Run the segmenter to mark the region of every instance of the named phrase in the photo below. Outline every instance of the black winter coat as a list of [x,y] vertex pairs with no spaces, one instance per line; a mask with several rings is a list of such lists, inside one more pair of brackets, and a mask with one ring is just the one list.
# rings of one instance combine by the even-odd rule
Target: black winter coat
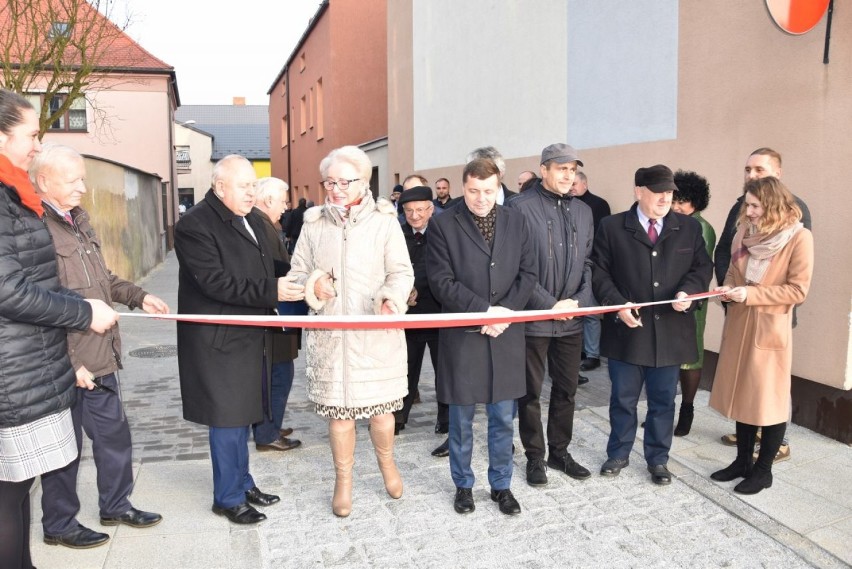
[[[537,304],[551,308],[559,300],[569,298],[578,301],[580,308],[593,305],[591,258],[593,243],[593,217],[591,209],[583,202],[569,196],[561,197],[543,188],[539,180],[532,188],[510,200],[508,207],[519,210],[525,217],[536,257],[537,281],[534,294]],[[581,333],[583,328],[583,318],[576,318],[568,320],[550,320],[526,323],[525,327],[527,336],[548,337],[559,337]]]
[[78,295],[62,287],[58,278],[55,251],[51,237],[41,218],[22,204],[16,190],[0,183],[0,428],[23,425],[69,407],[75,399],[75,375],[67,353],[66,328],[85,330],[90,326],[92,318],[91,307]]
[[[277,304],[277,287],[271,246],[267,241],[262,221],[254,210],[245,217],[257,238],[257,243],[246,229],[241,218],[232,213],[210,189],[202,202],[189,210],[175,226],[175,249],[179,263],[178,312],[184,314],[245,315],[271,315]],[[262,401],[262,386],[264,351],[270,342],[268,328],[177,322],[178,359],[184,419],[214,427],[241,427],[261,421],[265,412]],[[271,373],[266,373],[268,387]]]
[[[444,313],[485,312],[491,306],[502,306],[511,310],[546,309],[551,306],[528,305],[536,282],[535,255],[523,214],[508,208],[497,206],[496,228],[493,247],[489,247],[476,225],[466,204],[462,201],[442,215],[429,221],[427,254],[429,283],[433,294],[441,304]],[[466,405],[480,403],[491,403],[519,398],[526,393],[525,368],[525,338],[523,324],[511,324],[497,339],[479,333],[479,327],[441,328],[439,335],[439,351],[437,397],[441,403]]]
[[[679,291],[694,294],[707,291],[712,275],[712,263],[706,250],[700,223],[693,218],[670,211],[663,221],[664,227],[655,245],[651,244],[647,232],[640,224],[635,203],[629,211],[603,218],[594,243],[593,258],[593,283],[594,295],[602,305],[616,305],[673,299]],[[693,310],[697,306],[694,302],[686,313],[674,311],[670,303],[640,309],[641,327],[629,328],[612,313],[603,315],[601,355],[631,364],[652,367],[663,367],[697,361],[696,332]]]

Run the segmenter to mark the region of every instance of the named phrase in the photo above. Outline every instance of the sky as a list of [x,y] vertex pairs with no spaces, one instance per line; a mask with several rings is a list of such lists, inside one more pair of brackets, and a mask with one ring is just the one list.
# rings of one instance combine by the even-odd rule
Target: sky
[[268,105],[267,92],[301,37],[320,4],[320,0],[241,0],[226,4],[179,0],[117,0],[112,20],[120,25],[130,13],[131,20],[126,32],[150,53],[175,68],[181,104],[231,104],[233,97],[242,96],[249,105]]

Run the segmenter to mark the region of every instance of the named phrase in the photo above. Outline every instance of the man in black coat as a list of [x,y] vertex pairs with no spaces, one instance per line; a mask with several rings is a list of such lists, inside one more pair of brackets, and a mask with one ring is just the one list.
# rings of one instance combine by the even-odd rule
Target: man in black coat
[[[214,477],[214,512],[240,524],[257,523],[267,518],[249,504],[268,506],[280,500],[277,496],[262,493],[253,482],[248,467],[248,444],[249,426],[262,420],[267,412],[262,401],[262,391],[269,392],[269,374],[264,356],[270,333],[266,328],[180,322],[177,326],[178,359],[184,419],[208,426]],[[175,226],[175,248],[179,264],[178,312],[185,314],[241,315],[270,315],[279,300],[300,300],[297,285],[275,276],[272,249],[266,238],[261,219],[254,213],[256,175],[250,162],[240,155],[228,155],[213,167],[213,187],[201,202],[186,213]]]
[[[655,484],[669,484],[672,479],[667,467],[673,432],[676,391],[680,364],[697,360],[695,323],[690,300],[635,309],[626,308],[604,318],[600,353],[607,357],[612,388],[610,403],[610,434],[607,449],[608,460],[601,467],[602,476],[615,476],[628,464],[637,429],[637,403],[644,383],[648,406],[644,443],[645,458]],[[593,286],[595,297],[604,305],[617,305],[674,299],[706,291],[712,276],[712,263],[706,251],[700,224],[690,217],[670,211],[675,188],[672,171],[663,164],[636,170],[634,192],[637,202],[628,211],[605,218],[595,239],[593,254]]]
[[506,169],[505,161],[501,153],[493,146],[487,146],[475,149],[467,156],[466,163],[476,159],[485,159],[493,161],[499,170],[499,182],[500,186],[496,200],[497,205],[505,205],[510,199],[519,193],[511,190],[505,185],[504,180]]
[[[490,160],[476,159],[466,165],[463,172],[464,200],[430,223],[428,253],[428,277],[431,290],[445,313],[470,312],[508,312],[527,308],[536,282],[535,256],[523,214],[494,204],[500,188],[498,167]],[[459,513],[469,513],[475,509],[472,493],[474,478],[471,462],[473,439],[472,425],[476,404],[485,404],[488,416],[489,478],[492,500],[497,501],[503,514],[518,514],[521,508],[511,493],[513,420],[515,400],[526,392],[524,377],[524,329],[523,325],[493,324],[479,327],[442,327],[439,333],[438,399],[450,406],[449,442],[451,475],[457,488],[453,507]],[[552,306],[529,306],[544,309]]]
[[[580,367],[581,371],[590,371],[600,367],[600,338],[601,332],[600,315],[583,316],[583,351],[585,355]],[[570,194],[590,207],[593,215],[594,231],[597,232],[601,220],[611,214],[610,206],[606,200],[592,193],[588,188],[588,180],[586,174],[582,172],[577,172]],[[581,376],[580,383],[586,383],[589,379]],[[597,306],[597,302],[593,297],[592,304]]]
[[[552,306],[561,300],[570,308],[592,306],[590,258],[593,240],[593,217],[590,208],[580,201],[571,197],[570,193],[578,165],[582,165],[574,148],[566,144],[556,143],[543,148],[540,168],[541,180],[509,202],[508,207],[520,211],[525,217],[537,260],[537,282],[533,293],[538,303]],[[533,486],[546,486],[548,466],[579,480],[588,479],[591,474],[588,469],[576,462],[567,450],[572,438],[575,403],[583,339],[583,319],[561,319],[526,323],[525,328],[527,393],[518,401],[519,431],[528,461],[526,468],[527,483]],[[541,414],[541,393],[547,367],[552,382],[547,420],[547,439],[546,446]]]
[[[417,186],[402,192],[399,202],[406,220],[402,228],[415,276],[414,286],[408,300],[409,309],[407,314],[432,314],[441,312],[441,306],[435,299],[431,292],[428,281],[427,244],[430,221],[435,210],[432,200],[432,190],[427,186]],[[396,433],[405,428],[415,397],[418,393],[418,387],[423,358],[428,345],[437,383],[438,357],[438,328],[427,328],[425,329],[406,329],[405,333],[408,356],[408,394],[404,397],[402,410],[395,412]],[[445,433],[449,430],[448,405],[439,402],[436,428],[436,432]],[[432,451],[434,456],[445,456],[449,454],[448,447],[442,446]]]

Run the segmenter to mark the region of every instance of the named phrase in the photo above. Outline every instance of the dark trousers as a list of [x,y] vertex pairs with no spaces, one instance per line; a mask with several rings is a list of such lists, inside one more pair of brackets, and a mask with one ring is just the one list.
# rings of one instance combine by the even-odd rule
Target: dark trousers
[[224,508],[230,508],[246,502],[245,492],[251,489],[255,484],[249,472],[249,455],[248,448],[249,426],[243,427],[209,427],[209,440],[213,472],[214,494],[214,504]]
[[645,421],[644,442],[644,455],[648,466],[667,464],[673,436],[675,405],[675,399],[679,374],[679,365],[655,368],[635,365],[612,359],[608,359],[609,373],[612,384],[609,413],[611,429],[607,449],[608,458],[627,459],[634,443],[638,424],[637,407],[643,384],[646,392],[648,410]]
[[[513,415],[516,400],[505,400],[485,405],[488,419],[488,432],[487,436],[489,460],[488,474],[489,484],[493,490],[502,490],[510,488],[513,469],[512,455]],[[462,488],[472,488],[475,481],[475,476],[471,467],[473,436],[473,421],[476,405],[457,405],[449,404],[449,443],[451,475],[456,486]]]
[[0,481],[0,567],[14,569],[32,569],[30,553],[30,491],[34,478],[18,482]]
[[294,378],[294,362],[291,360],[272,364],[271,383],[269,398],[269,403],[271,410],[271,416],[265,416],[263,422],[254,424],[253,429],[254,439],[257,444],[269,444],[279,438],[287,401],[291,390]]
[[130,429],[119,394],[118,382],[115,373],[100,378],[103,389],[88,390],[83,388],[76,388],[77,399],[71,410],[77,443],[78,457],[67,466],[42,475],[42,521],[44,533],[50,535],[63,535],[77,527],[76,516],[81,506],[77,493],[77,479],[79,467],[79,454],[82,447],[82,430],[91,439],[93,456],[96,467],[100,517],[115,517],[127,512],[131,507],[128,497],[133,487],[132,458],[132,447]]
[[545,372],[545,361],[552,381],[547,423],[547,445],[551,454],[561,454],[565,452],[572,439],[576,395],[583,338],[582,332],[574,335],[559,337],[526,337],[526,395],[518,400],[519,433],[528,459],[545,458],[544,430],[541,419],[541,403],[540,399]]
[[[406,330],[405,334],[408,356],[408,393],[403,400],[403,408],[395,414],[397,423],[406,424],[414,401],[414,397],[417,393],[425,350],[428,344],[430,356],[435,374],[435,382],[437,386],[438,354],[438,348],[439,344],[437,331]],[[444,424],[449,423],[449,405],[438,402],[437,421]]]

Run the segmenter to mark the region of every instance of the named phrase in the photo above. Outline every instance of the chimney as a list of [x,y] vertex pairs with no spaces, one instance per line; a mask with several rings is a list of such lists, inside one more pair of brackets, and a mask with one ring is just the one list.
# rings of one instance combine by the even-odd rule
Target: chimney
[[233,105],[236,106],[245,106],[246,102],[245,101],[245,97],[242,97],[236,96],[234,97],[233,98]]

